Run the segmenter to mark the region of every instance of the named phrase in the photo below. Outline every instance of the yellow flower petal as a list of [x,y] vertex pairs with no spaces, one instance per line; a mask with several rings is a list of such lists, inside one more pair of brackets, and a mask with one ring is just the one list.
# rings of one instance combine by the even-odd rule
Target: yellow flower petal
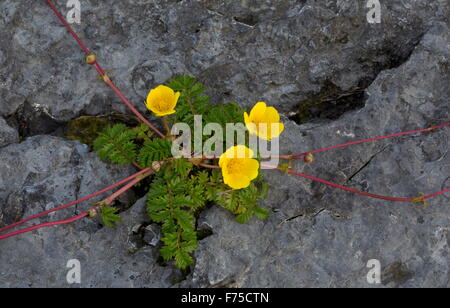
[[267,107],[266,103],[262,102],[258,102],[251,111],[250,114],[250,120],[253,122],[261,122],[262,119],[264,119],[264,115],[266,111]]
[[254,156],[254,152],[250,149],[247,147],[243,145],[239,145],[230,148],[221,156],[227,159],[239,158],[243,159],[246,158],[253,158]]
[[155,114],[156,116],[161,117],[173,114],[177,113],[176,112],[176,110],[170,110],[166,112],[160,112],[162,113],[158,112],[159,113],[155,112]]
[[248,187],[252,181],[258,176],[259,170],[259,162],[251,157],[254,157],[254,152],[243,144],[229,148],[220,158],[219,165],[221,167],[224,183],[234,189],[240,189]]
[[219,161],[219,165],[222,169],[224,165],[226,161],[226,159],[225,154],[224,154],[220,157]]
[[285,129],[285,125],[282,123],[277,123],[278,126],[276,130],[274,131],[272,127],[272,133],[271,131],[272,137],[272,138],[276,138],[280,136],[284,130]]
[[172,108],[175,108],[177,103],[179,99],[181,94],[180,92],[176,92],[175,95],[174,104]]
[[267,125],[268,128],[266,132],[264,129],[261,129],[260,134],[262,139],[269,140],[269,141],[273,139],[274,138],[278,138],[284,130],[284,124],[282,123],[272,123]]
[[254,156],[254,152],[249,148],[243,145],[239,145],[235,147],[237,152],[236,151],[237,158],[242,158],[246,159],[253,158]]
[[269,123],[273,123],[280,122],[280,116],[277,110],[273,107],[268,107],[265,112],[264,116],[264,120],[268,122]]
[[163,116],[172,114],[176,112],[175,109],[177,103],[180,96],[179,92],[175,93],[171,88],[161,85],[150,91],[147,99],[146,104],[147,108],[153,112],[157,116]]
[[246,111],[244,114],[244,120],[246,127],[250,133],[251,134],[256,135],[257,133],[257,127],[255,123],[250,120],[249,116]]
[[277,110],[273,107],[269,107],[263,102],[258,102],[251,111],[249,117],[247,113],[244,113],[244,118],[246,126],[251,135],[255,135],[262,139],[267,140],[271,140],[280,136],[284,129],[284,124],[280,123],[280,116]]
[[248,177],[239,175],[237,174],[231,174],[225,177],[224,178],[224,183],[234,189],[241,189],[246,188],[250,185],[251,181]]
[[250,181],[253,180],[258,177],[259,171],[259,167],[260,165],[258,161],[254,159],[246,159],[243,165],[242,173],[249,178]]
[[247,112],[244,112],[244,123],[246,124],[251,123],[249,115]]
[[271,140],[270,131],[270,124],[268,123],[258,123],[257,126],[256,124],[257,130],[255,134],[260,138],[266,140]]

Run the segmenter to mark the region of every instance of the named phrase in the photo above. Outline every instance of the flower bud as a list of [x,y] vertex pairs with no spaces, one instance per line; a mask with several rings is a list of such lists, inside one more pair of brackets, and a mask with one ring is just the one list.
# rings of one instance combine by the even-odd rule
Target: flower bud
[[96,55],[92,53],[88,55],[87,55],[85,59],[85,61],[86,63],[91,65],[95,63],[96,63],[97,59]]
[[306,163],[310,164],[314,162],[315,160],[314,154],[313,153],[309,153],[307,154],[306,154],[304,159]]
[[159,172],[162,166],[162,164],[163,163],[159,162],[156,161],[152,163],[152,168],[155,172]]
[[98,214],[98,209],[96,208],[90,208],[92,209],[88,210],[88,217],[92,219],[93,218],[97,216]]

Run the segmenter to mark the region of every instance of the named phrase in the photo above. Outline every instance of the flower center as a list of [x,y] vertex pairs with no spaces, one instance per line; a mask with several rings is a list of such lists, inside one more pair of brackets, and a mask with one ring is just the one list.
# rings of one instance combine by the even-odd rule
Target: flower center
[[230,159],[227,164],[227,168],[230,173],[238,173],[242,171],[243,167],[244,164],[243,159],[235,158],[234,159]]
[[158,106],[161,111],[167,111],[169,108],[168,109],[169,105],[169,104],[166,99],[162,99],[158,101]]

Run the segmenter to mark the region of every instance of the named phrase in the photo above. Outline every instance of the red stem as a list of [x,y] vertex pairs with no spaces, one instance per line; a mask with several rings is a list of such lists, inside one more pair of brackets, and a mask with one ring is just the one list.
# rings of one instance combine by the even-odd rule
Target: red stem
[[17,226],[49,214],[78,204],[93,198],[109,191],[134,179],[139,176],[151,170],[150,168],[147,168],[111,186],[93,194],[76,201],[67,204],[47,211],[41,213],[7,226],[0,229],[0,233],[4,232]]
[[30,232],[39,229],[47,227],[60,225],[72,223],[76,221],[80,220],[88,216],[88,213],[85,212],[77,216],[64,220],[56,221],[42,224],[30,227],[20,230],[1,236],[0,235],[0,240],[2,240],[18,235]]
[[[125,96],[115,85],[112,81],[107,75],[99,63],[96,61],[92,63],[98,72],[105,82],[119,97],[126,105],[139,119],[153,130],[157,134],[162,138],[166,137],[154,126],[133,106]],[[86,54],[90,56],[91,52],[63,17],[58,11],[52,1],[47,0],[47,3],[56,16],[77,42]]]
[[297,172],[289,170],[288,173],[297,175],[326,185],[341,189],[350,192],[369,197],[373,198],[378,199],[397,202],[413,202],[411,201],[415,198],[399,198],[383,196],[369,193],[360,191],[340,185],[329,181],[324,180],[311,176]]
[[319,182],[326,185],[357,194],[373,198],[378,199],[397,202],[412,202],[415,200],[426,200],[446,193],[450,191],[450,187],[444,190],[436,193],[424,196],[411,198],[400,198],[384,196],[365,192],[343,186],[329,181],[305,174],[289,170],[285,170],[281,168],[272,165],[262,164],[262,166],[270,168],[275,169],[306,178],[313,181]]
[[121,195],[128,190],[141,181],[145,178],[153,174],[153,170],[152,169],[147,172],[148,173],[142,174],[143,175],[137,177],[122,188],[113,194],[104,201],[106,206],[109,206],[117,197]]
[[418,130],[406,132],[403,132],[385,136],[374,138],[366,139],[358,141],[351,142],[339,145],[326,148],[318,150],[306,152],[304,153],[292,155],[293,159],[299,158],[306,155],[310,153],[317,153],[331,150],[348,146],[362,143],[371,142],[384,139],[392,138],[394,137],[406,135],[419,133],[428,132],[445,127],[450,126],[450,123],[449,123],[441,125],[425,129]]
[[[105,82],[119,97],[135,115],[144,123],[148,126],[157,134],[162,138],[165,138],[165,135],[161,132],[154,126],[141,114],[115,85],[112,81],[112,80],[108,78],[108,79],[105,80]],[[101,69],[99,65],[97,64],[96,63],[96,67]]]
[[66,28],[75,39],[80,46],[87,55],[91,53],[89,49],[72,29],[65,19],[63,17],[58,11],[52,2],[53,1],[47,0],[47,3],[60,21]]
[[440,195],[444,194],[448,192],[450,192],[450,187],[434,194],[429,195],[424,197],[426,199],[430,199]]
[[[89,216],[89,211],[68,219],[57,221],[45,223],[34,226],[29,227],[13,232],[0,236],[0,240],[6,239],[14,236],[33,231],[39,229],[52,226],[67,224],[77,221]],[[108,206],[118,197],[135,185],[153,173],[153,170],[147,168],[147,172],[141,176],[138,176],[125,186],[115,193],[103,201],[103,205]],[[91,209],[96,209],[102,205],[98,204]],[[40,216],[44,215],[42,212]]]

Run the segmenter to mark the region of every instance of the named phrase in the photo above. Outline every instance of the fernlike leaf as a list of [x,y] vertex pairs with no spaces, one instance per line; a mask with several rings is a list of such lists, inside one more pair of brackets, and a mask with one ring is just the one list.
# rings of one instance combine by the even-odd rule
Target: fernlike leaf
[[100,208],[100,217],[104,225],[108,227],[114,227],[117,222],[121,221],[122,218],[118,215],[117,216],[118,209],[113,207],[103,206],[101,207]]
[[171,157],[171,153],[172,143],[165,139],[155,139],[151,141],[146,141],[140,151],[138,157],[138,162],[141,166],[145,168],[152,167],[153,162],[158,162],[166,159]]

